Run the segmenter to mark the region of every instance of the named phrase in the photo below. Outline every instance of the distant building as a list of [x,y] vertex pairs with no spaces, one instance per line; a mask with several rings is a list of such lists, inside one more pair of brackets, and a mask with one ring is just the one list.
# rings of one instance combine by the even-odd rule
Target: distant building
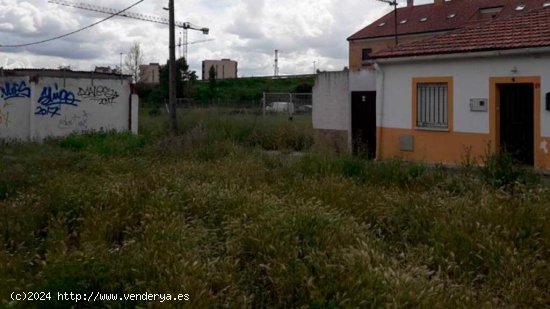
[[[116,73],[117,70],[115,69],[113,69],[109,66],[104,67],[102,66],[96,66],[94,72],[97,73],[102,73],[109,74]],[[62,69],[61,66],[60,69]],[[70,66],[69,69],[70,71]]]
[[160,82],[160,64],[158,63],[151,63],[148,65],[140,65],[140,82],[148,84],[159,84]]
[[224,59],[220,60],[204,60],[202,63],[202,80],[208,80],[209,76],[210,67],[214,67],[216,74],[216,79],[232,79],[237,78],[238,66],[238,62],[228,59]]

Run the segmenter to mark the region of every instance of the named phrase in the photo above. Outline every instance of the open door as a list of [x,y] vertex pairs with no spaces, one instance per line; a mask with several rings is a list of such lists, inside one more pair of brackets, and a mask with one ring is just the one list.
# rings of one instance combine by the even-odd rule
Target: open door
[[500,123],[499,127],[500,133],[500,148],[522,163],[528,165],[534,165],[534,85],[530,83],[520,83],[516,84],[499,84],[498,87],[500,100],[499,103],[500,108],[499,113]]
[[364,156],[370,159],[374,159],[376,155],[376,91],[367,91],[365,92],[352,92],[352,136],[353,150],[354,154]]

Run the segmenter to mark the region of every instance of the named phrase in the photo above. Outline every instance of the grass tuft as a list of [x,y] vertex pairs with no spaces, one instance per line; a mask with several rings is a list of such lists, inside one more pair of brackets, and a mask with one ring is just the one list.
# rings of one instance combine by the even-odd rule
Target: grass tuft
[[[173,306],[206,307],[344,308],[399,307],[453,308],[458,307],[547,307],[550,302],[550,190],[539,176],[507,157],[486,157],[483,167],[448,168],[398,160],[373,162],[350,156],[325,155],[310,151],[312,130],[305,118],[292,121],[272,115],[267,118],[231,109],[198,109],[181,111],[178,135],[168,134],[167,114],[149,115],[147,110],[141,111],[142,136],[101,132],[51,139],[40,145],[31,143],[2,143],[0,156],[0,307],[27,308],[107,307],[112,308],[136,308]],[[188,293],[191,301],[169,305],[143,301],[82,303],[69,302],[10,302],[11,291],[91,292],[114,293]]]

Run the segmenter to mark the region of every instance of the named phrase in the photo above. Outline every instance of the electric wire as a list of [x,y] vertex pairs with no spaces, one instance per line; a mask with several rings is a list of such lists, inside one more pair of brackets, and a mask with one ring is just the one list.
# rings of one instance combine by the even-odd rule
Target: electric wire
[[35,42],[22,44],[12,45],[4,45],[0,44],[0,48],[17,48],[24,47],[41,44],[45,43],[64,38],[82,31],[86,30],[117,16],[145,1],[146,0],[140,0],[130,6],[99,21],[74,31],[58,36],[52,38],[39,41]]

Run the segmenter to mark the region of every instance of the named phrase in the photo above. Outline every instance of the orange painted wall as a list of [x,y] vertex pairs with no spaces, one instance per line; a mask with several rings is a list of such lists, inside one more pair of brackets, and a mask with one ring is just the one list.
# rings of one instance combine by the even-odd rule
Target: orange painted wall
[[[422,161],[434,163],[458,164],[463,163],[468,152],[474,157],[481,158],[488,150],[491,145],[491,138],[489,134],[478,134],[438,131],[431,131],[407,129],[378,128],[381,139],[378,146],[378,158],[382,159],[399,158],[412,161]],[[400,150],[400,136],[405,135],[414,135],[414,151],[408,152]]]

